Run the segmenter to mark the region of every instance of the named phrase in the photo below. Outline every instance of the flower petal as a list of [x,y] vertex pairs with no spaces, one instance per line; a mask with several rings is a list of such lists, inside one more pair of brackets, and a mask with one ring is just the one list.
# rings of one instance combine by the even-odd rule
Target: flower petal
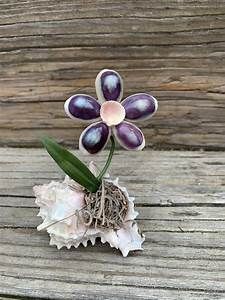
[[70,118],[75,119],[88,120],[92,120],[97,119],[100,115],[100,104],[92,97],[88,95],[82,94],[72,95],[69,99],[67,99],[64,105],[64,108],[66,113]]
[[126,119],[135,121],[144,120],[148,119],[148,118],[152,117],[157,110],[158,106],[158,103],[156,99],[152,96],[148,94],[144,93],[140,93],[129,96],[125,99],[121,103],[125,109],[126,113]]
[[98,99],[102,102],[109,100],[120,101],[122,97],[123,93],[123,84],[121,76],[115,71],[113,70],[104,69],[97,75],[95,83],[96,88],[96,92]]
[[141,150],[144,148],[145,144],[145,139],[143,134],[139,128],[133,124],[124,121],[113,128],[113,132],[117,140],[123,148],[127,149],[128,150]]
[[105,147],[110,136],[110,129],[105,123],[101,122],[97,122],[88,126],[83,132],[80,137],[79,144],[79,148],[85,152],[87,152],[91,154],[95,154],[102,150]]

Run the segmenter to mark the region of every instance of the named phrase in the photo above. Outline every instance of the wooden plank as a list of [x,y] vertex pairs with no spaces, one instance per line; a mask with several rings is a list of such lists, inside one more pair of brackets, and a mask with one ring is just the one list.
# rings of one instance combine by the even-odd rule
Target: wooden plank
[[[136,206],[139,213],[138,218],[141,230],[145,233],[154,232],[202,232],[219,233],[217,232],[225,233],[225,223],[224,208],[219,207],[201,207],[197,206],[190,207],[142,207]],[[41,220],[40,218],[36,216],[38,212],[38,208],[26,207],[16,207],[12,206],[8,207],[1,205],[0,218],[0,228],[35,228],[40,224]],[[34,201],[30,204],[34,206]]]
[[[67,250],[58,251],[54,248],[48,246],[48,237],[33,230],[23,229],[17,229],[15,233],[11,230],[1,232],[0,261],[1,278],[0,289],[5,293],[14,293],[20,295],[28,295],[33,297],[37,295],[44,297],[49,296],[51,300],[57,298],[61,299],[73,297],[77,299],[92,299],[96,297],[114,299],[128,299],[129,296],[133,299],[152,299],[157,296],[163,299],[172,299],[180,292],[184,299],[200,296],[200,299],[214,299],[214,294],[224,296],[224,259],[221,258],[220,253],[224,253],[224,246],[218,240],[225,237],[214,233],[210,235],[205,233],[191,235],[185,234],[154,233],[147,234],[147,240],[145,244],[145,252],[130,256],[126,261],[115,251],[111,251],[108,247],[98,244],[95,248],[91,247],[67,251]],[[198,258],[191,258],[194,252],[198,254]],[[14,241],[9,241],[9,236],[15,237]],[[165,258],[161,248],[167,253]]]
[[[220,205],[225,203],[225,189],[224,185],[225,179],[225,157],[223,152],[208,152],[156,151],[149,151],[145,150],[138,153],[123,151],[117,151],[112,162],[112,176],[119,176],[122,184],[126,185],[131,195],[135,195],[137,204],[141,206],[150,204],[153,205],[182,205],[205,204]],[[12,205],[32,206],[33,198],[32,187],[36,184],[42,184],[51,180],[62,179],[63,175],[55,163],[44,149],[16,149],[0,148],[0,195],[5,197],[2,204],[9,206],[12,200]],[[94,158],[98,166],[103,166],[107,156],[107,151],[104,151],[100,154],[91,158],[78,152],[75,153],[82,159],[87,162]],[[8,184],[10,180],[13,181],[13,185]],[[144,161],[145,169],[142,165]]]
[[[143,252],[136,252],[123,259],[118,251],[98,242],[95,246],[82,247],[69,250],[63,249],[59,251],[49,245],[49,236],[44,232],[37,232],[35,227],[40,223],[32,194],[32,185],[62,178],[58,169],[43,149],[24,149],[0,148],[0,299],[55,299],[154,299],[170,300],[174,299],[209,300],[225,298],[224,270],[225,252],[225,219],[224,215],[225,175],[224,171],[225,157],[223,152],[184,151],[143,151],[138,154],[117,151],[113,161],[113,176],[118,175],[123,172],[122,181],[137,198],[136,205],[139,212],[138,220],[140,227],[146,235]],[[106,155],[106,150],[95,158],[101,166]],[[80,155],[87,161],[89,157]]]
[[68,119],[63,112],[63,103],[67,97],[80,91],[94,95],[94,79],[99,70],[106,67],[117,69],[125,79],[125,95],[142,91],[150,92],[159,99],[159,111],[150,122],[142,124],[148,146],[159,148],[189,148],[224,149],[223,139],[225,132],[224,76],[225,68],[224,51],[225,15],[225,1],[200,0],[183,2],[171,0],[151,1],[87,1],[88,5],[84,5],[83,1],[64,0],[66,1],[1,1],[0,8],[0,145],[17,146],[40,146],[39,138],[43,133],[51,135],[70,145],[77,145],[79,136],[84,126]]

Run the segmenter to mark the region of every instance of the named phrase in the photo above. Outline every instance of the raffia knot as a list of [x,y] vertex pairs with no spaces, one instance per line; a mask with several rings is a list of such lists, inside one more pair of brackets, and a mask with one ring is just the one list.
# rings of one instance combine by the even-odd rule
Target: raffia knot
[[128,208],[128,201],[127,197],[123,191],[118,187],[112,183],[103,180],[100,189],[96,193],[92,193],[86,190],[84,198],[85,202],[85,206],[82,210],[80,215],[83,221],[86,226],[95,228],[100,227],[111,229],[117,229],[121,228],[125,220],[127,214]]

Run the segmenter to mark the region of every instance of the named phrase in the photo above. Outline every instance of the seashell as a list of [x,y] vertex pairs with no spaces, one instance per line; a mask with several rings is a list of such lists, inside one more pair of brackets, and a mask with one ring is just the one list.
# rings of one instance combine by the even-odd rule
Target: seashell
[[[134,197],[130,197],[126,188],[119,185],[119,178],[113,179],[107,174],[104,179],[107,182],[111,183],[120,189],[124,194],[128,201],[128,206],[126,216],[121,227],[117,229],[102,227],[89,227],[79,215],[79,213],[85,205],[84,195],[85,196],[84,188],[75,182],[67,176],[63,182],[52,181],[48,184],[33,187],[36,199],[35,202],[40,208],[38,215],[44,220],[37,228],[37,230],[42,230],[46,229],[50,236],[50,245],[54,245],[59,249],[66,246],[69,250],[73,245],[76,249],[81,244],[86,247],[89,240],[93,246],[98,236],[100,238],[102,243],[108,242],[110,246],[120,250],[125,258],[131,250],[142,250],[142,244],[145,239],[144,235],[140,234],[135,220],[138,214],[134,209]],[[92,161],[89,166],[89,168],[96,176],[97,168]]]

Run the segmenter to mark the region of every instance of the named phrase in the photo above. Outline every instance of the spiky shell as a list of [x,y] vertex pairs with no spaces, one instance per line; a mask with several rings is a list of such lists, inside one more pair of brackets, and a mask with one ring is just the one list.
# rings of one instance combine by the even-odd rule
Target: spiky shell
[[[36,229],[41,230],[46,229],[50,236],[50,245],[56,245],[58,249],[64,247],[71,248],[71,246],[78,247],[81,243],[86,247],[89,240],[94,245],[97,237],[100,237],[102,243],[108,242],[110,246],[119,249],[124,257],[128,256],[129,251],[136,250],[142,250],[142,244],[145,239],[143,235],[139,233],[137,223],[134,221],[138,214],[134,209],[134,197],[130,197],[126,188],[119,185],[118,178],[112,180],[108,174],[104,180],[111,182],[124,192],[128,200],[128,211],[122,227],[118,230],[102,228],[87,228],[82,222],[77,214],[84,205],[84,192],[81,186],[80,186],[66,176],[65,180],[62,182],[53,181],[48,184],[37,186],[34,187],[34,193],[36,198],[35,203],[40,207],[39,216],[44,220]],[[96,166],[91,162],[89,166],[90,170],[96,175]]]

